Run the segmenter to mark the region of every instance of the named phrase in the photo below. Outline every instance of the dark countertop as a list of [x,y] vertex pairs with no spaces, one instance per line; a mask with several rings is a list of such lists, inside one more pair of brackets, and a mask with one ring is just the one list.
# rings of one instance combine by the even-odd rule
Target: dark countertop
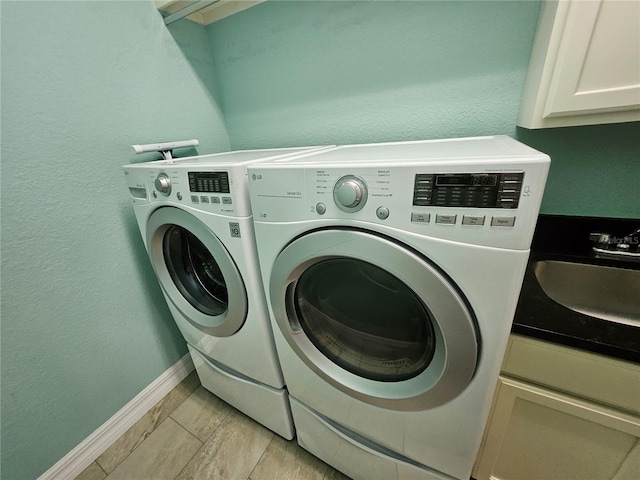
[[540,215],[532,244],[530,257],[512,328],[512,332],[593,352],[640,363],[640,327],[611,322],[576,312],[549,299],[536,280],[532,265],[538,260],[555,260],[605,265],[640,270],[640,263],[597,258],[593,254],[588,235],[593,232],[609,233],[622,238],[640,226],[640,219],[616,219],[546,215]]

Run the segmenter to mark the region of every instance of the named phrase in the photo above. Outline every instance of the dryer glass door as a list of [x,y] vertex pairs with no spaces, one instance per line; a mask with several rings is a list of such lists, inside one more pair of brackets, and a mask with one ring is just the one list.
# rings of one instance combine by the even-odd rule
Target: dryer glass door
[[469,385],[476,368],[480,343],[474,317],[462,293],[445,273],[421,254],[401,243],[372,232],[346,229],[327,229],[311,232],[292,241],[277,257],[271,273],[269,292],[274,318],[288,345],[307,366],[329,383],[349,395],[371,404],[396,410],[420,410],[440,405],[454,398]]
[[221,337],[232,335],[242,327],[247,316],[247,295],[244,283],[236,264],[222,242],[209,227],[190,213],[175,207],[164,207],[153,212],[147,223],[147,245],[153,266],[166,297],[188,322],[206,334]]
[[435,350],[435,335],[432,321],[428,311],[422,302],[408,286],[390,273],[372,264],[351,258],[337,258],[322,261],[305,270],[298,281],[295,293],[295,304],[300,325],[314,345],[327,357],[350,372],[368,379],[384,381],[397,381],[409,379],[424,371],[431,361]]

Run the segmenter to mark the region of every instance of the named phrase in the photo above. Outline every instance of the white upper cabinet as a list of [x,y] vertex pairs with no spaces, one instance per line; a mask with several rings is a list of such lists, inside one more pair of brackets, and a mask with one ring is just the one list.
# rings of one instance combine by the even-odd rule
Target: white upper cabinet
[[640,121],[640,0],[563,0],[543,2],[533,48],[518,122],[519,126],[533,129],[540,128]]

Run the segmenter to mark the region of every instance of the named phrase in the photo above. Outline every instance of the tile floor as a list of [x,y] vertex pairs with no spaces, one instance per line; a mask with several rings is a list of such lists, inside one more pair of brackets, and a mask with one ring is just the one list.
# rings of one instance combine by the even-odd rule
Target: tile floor
[[238,480],[349,480],[345,476],[298,446],[295,440],[288,442],[216,397],[201,386],[197,376],[194,372],[159,402],[94,462],[78,476],[75,480],[175,480],[203,479]]

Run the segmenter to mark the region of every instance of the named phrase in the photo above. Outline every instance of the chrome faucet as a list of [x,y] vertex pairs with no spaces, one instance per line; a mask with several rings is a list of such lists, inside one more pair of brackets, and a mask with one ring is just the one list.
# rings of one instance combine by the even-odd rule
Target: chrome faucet
[[640,228],[623,237],[619,237],[606,233],[591,233],[589,236],[590,241],[594,243],[592,250],[596,253],[596,257],[607,258],[615,258],[636,261],[640,261]]

